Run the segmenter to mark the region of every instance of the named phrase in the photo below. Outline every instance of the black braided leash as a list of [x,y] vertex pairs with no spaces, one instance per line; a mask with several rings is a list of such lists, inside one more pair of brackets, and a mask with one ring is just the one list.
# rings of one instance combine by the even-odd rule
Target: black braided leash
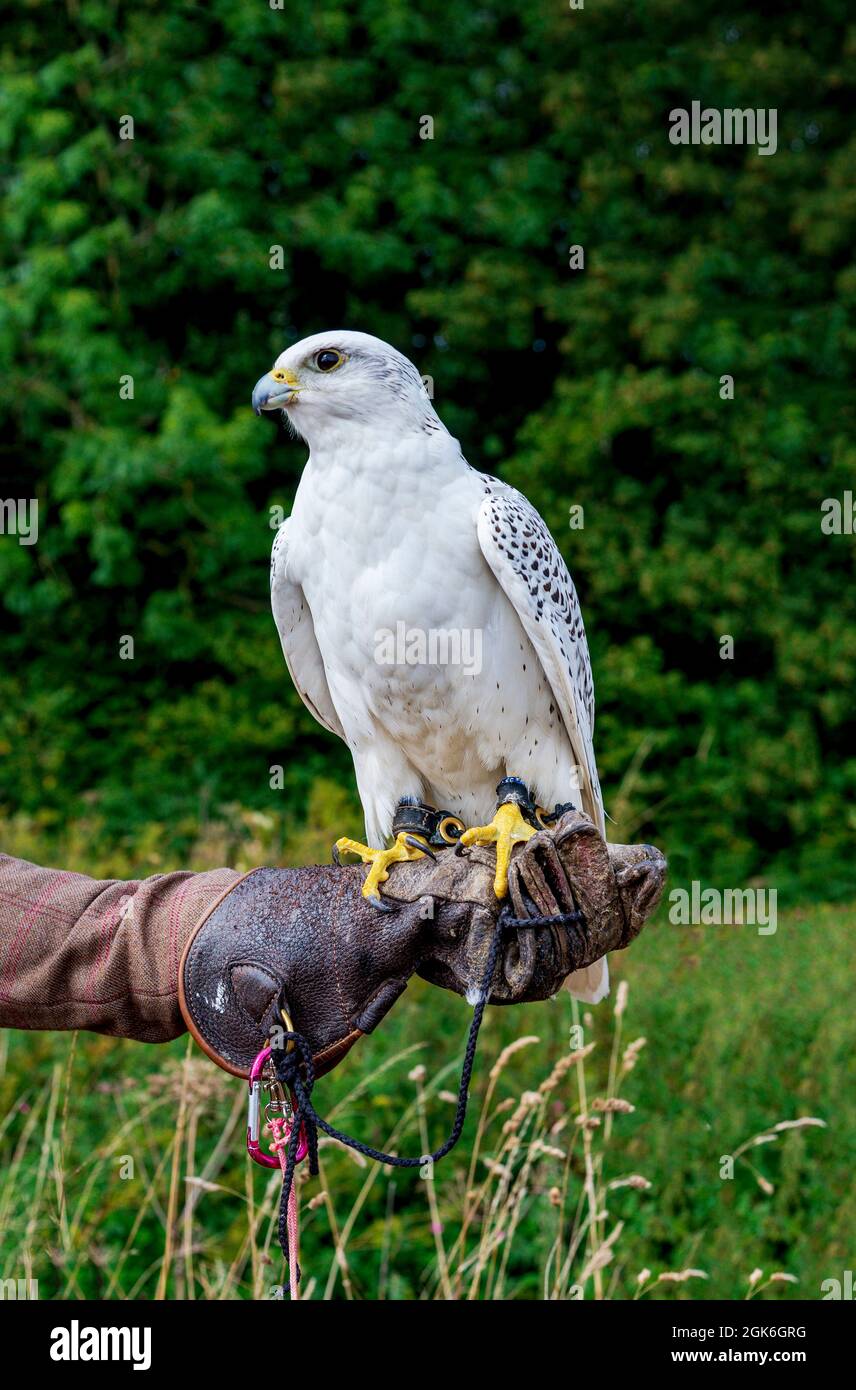
[[[466,1119],[470,1083],[480,1029],[505,931],[511,929],[569,925],[582,920],[582,913],[575,911],[553,915],[522,918],[513,917],[506,905],[498,917],[468,1035],[461,1074],[453,1126],[447,1140],[433,1154],[416,1157],[404,1157],[385,1153],[337,1129],[319,1115],[310,1101],[315,1079],[311,1048],[303,1035],[294,1031],[278,1034],[278,1045],[271,1054],[278,1080],[292,1091],[297,1101],[296,1114],[289,1138],[283,1180],[279,1215],[278,1238],[284,1257],[289,1260],[287,1224],[288,1203],[292,1189],[301,1129],[305,1135],[308,1150],[309,1172],[314,1177],[318,1172],[318,1127],[329,1136],[364,1156],[391,1167],[412,1168],[439,1161],[457,1144]],[[294,1043],[294,1049],[286,1051],[288,1042]]]

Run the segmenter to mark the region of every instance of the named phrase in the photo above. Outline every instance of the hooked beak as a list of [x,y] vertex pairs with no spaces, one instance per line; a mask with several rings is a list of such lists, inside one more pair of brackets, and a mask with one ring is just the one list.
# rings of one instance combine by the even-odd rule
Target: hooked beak
[[297,392],[296,385],[286,380],[275,379],[273,373],[269,372],[260,378],[253,389],[252,398],[252,405],[254,412],[258,415],[265,411],[273,411],[283,408],[296,398]]

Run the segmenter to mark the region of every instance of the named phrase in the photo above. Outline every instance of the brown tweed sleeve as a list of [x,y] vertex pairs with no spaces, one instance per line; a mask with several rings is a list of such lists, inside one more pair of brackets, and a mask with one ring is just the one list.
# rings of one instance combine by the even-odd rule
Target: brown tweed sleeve
[[178,1001],[178,969],[183,946],[201,916],[242,876],[233,870],[220,869],[204,873],[176,872],[136,881],[98,881],[77,873],[43,868],[0,853],[0,1026],[49,1030],[83,1029],[150,1042],[168,1041],[186,1031]]

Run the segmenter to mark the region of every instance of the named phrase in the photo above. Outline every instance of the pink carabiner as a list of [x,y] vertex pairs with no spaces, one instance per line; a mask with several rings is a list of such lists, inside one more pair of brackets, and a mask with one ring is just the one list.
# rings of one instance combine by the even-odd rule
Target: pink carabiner
[[[247,1127],[247,1151],[252,1160],[262,1166],[276,1168],[281,1165],[277,1156],[265,1153],[260,1146],[261,1110],[261,1079],[264,1068],[271,1056],[271,1049],[268,1045],[258,1054],[252,1066],[249,1078],[248,1120]],[[297,1149],[296,1162],[302,1161],[308,1153],[308,1146],[302,1126]],[[285,1133],[290,1136],[291,1126]]]

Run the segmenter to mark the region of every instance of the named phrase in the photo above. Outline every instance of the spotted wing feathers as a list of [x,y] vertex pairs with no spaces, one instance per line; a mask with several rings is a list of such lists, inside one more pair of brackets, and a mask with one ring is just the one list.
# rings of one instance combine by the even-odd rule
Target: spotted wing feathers
[[604,828],[603,804],[593,749],[594,695],[590,658],[576,589],[558,547],[541,516],[520,492],[492,478],[478,515],[478,534],[482,551],[499,584],[514,607],[546,675],[560,711],[579,771],[583,807],[603,832]]

